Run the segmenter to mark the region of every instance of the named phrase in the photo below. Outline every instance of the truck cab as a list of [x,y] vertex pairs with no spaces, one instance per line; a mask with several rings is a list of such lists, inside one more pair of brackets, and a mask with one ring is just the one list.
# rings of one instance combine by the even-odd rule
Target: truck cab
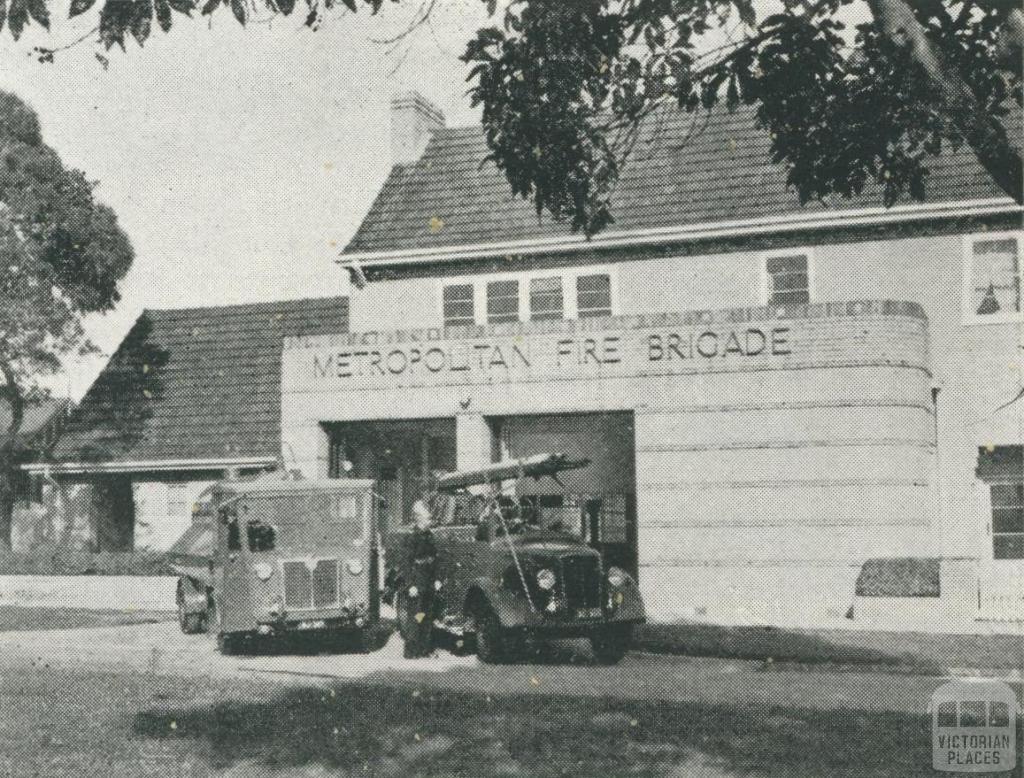
[[204,535],[210,544],[204,569],[202,554],[171,553],[171,563],[179,573],[178,598],[179,620],[184,631],[215,631],[222,651],[230,653],[244,636],[273,635],[296,631],[352,631],[365,634],[378,620],[376,509],[372,481],[355,479],[311,481],[271,475],[251,481],[226,481],[213,488],[204,516],[197,517],[205,530],[192,530],[195,543]]

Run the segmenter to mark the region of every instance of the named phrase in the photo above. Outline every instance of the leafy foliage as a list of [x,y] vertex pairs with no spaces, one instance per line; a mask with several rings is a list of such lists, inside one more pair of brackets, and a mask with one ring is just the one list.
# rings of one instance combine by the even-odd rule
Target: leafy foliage
[[[858,194],[871,181],[880,185],[886,206],[905,195],[924,200],[929,158],[973,140],[977,132],[965,133],[961,105],[951,106],[941,86],[903,41],[888,34],[877,20],[846,30],[836,16],[851,0],[789,3],[782,11],[758,20],[752,3],[739,0],[513,0],[505,9],[502,26],[480,30],[466,48],[473,103],[482,105],[484,127],[495,163],[505,172],[514,190],[557,218],[569,217],[573,229],[593,234],[612,222],[611,195],[644,119],[669,102],[689,111],[755,105],[757,121],[771,133],[773,161],[784,164],[802,201]],[[1001,121],[1021,99],[1020,63],[1008,65],[999,52],[1010,4],[920,0],[910,5],[934,50],[966,80],[977,110],[991,119],[990,136],[1010,145]],[[736,41],[708,51],[707,32],[731,25],[744,32]]]
[[[56,153],[43,143],[39,123],[34,111],[12,94],[0,92],[0,380],[0,395],[13,409],[11,429],[0,431],[0,509],[10,499],[12,455],[17,443],[21,409],[26,398],[39,391],[38,379],[59,369],[63,355],[91,350],[80,320],[88,313],[109,311],[119,299],[118,284],[130,267],[134,253],[112,210],[93,199],[93,184],[79,171],[66,168]],[[8,534],[7,517],[0,510],[0,527]]]
[[[904,197],[925,199],[929,159],[967,143],[996,183],[1019,202],[1024,202],[1024,172],[1020,149],[1010,144],[1005,127],[1014,102],[1020,108],[1024,13],[1015,0],[864,0],[873,20],[849,30],[838,20],[855,0],[785,0],[769,5],[748,0],[482,0],[495,24],[476,31],[462,57],[470,65],[471,101],[483,107],[483,123],[493,162],[504,172],[514,193],[589,236],[613,222],[613,191],[648,116],[670,103],[691,112],[752,106],[759,124],[770,132],[772,159],[786,167],[789,182],[803,201],[851,196],[876,183],[887,206]],[[142,45],[157,26],[167,33],[178,16],[211,15],[225,8],[241,24],[275,15],[304,14],[304,25],[317,29],[330,9],[379,12],[386,0],[71,0],[72,17],[99,9],[98,37],[104,48],[125,47],[129,36]],[[48,0],[0,0],[0,23],[17,39],[30,23],[49,28]],[[437,0],[390,0],[422,4],[418,18],[423,23]],[[36,47],[39,60],[52,62],[57,49]]]

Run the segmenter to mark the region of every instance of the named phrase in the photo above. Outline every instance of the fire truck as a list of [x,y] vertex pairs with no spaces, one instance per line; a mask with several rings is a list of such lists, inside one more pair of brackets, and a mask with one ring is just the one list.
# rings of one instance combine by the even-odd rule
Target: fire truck
[[[477,469],[438,475],[430,498],[437,552],[437,590],[442,607],[434,623],[439,629],[475,640],[478,656],[487,663],[514,660],[526,639],[588,637],[599,663],[616,664],[630,648],[633,627],[646,619],[638,585],[626,570],[604,563],[600,552],[586,542],[586,517],[566,521],[564,514],[548,517],[538,504],[516,498],[514,485],[526,478],[557,478],[560,472],[586,467],[590,462],[555,453],[502,462]],[[389,533],[384,543],[385,575],[384,601],[395,603],[399,630],[405,635],[412,629],[408,620],[411,570],[407,552],[409,527]]]
[[305,480],[274,473],[249,481],[225,481],[211,488],[198,505],[192,525],[168,552],[168,562],[178,575],[177,608],[180,627],[184,633],[214,632],[222,653],[236,652],[247,637],[279,635],[291,632],[349,632],[367,640],[379,617],[377,508],[371,480]]

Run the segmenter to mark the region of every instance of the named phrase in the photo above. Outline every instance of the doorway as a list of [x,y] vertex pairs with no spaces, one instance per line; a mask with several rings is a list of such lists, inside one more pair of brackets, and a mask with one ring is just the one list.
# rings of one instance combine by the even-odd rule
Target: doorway
[[328,477],[333,478],[368,478],[377,481],[377,489],[383,500],[381,515],[385,532],[409,522],[412,504],[427,485],[431,472],[455,470],[456,464],[455,419],[448,418],[384,421],[331,423],[324,425],[329,437]]
[[525,479],[517,484],[517,496],[524,500],[536,499],[543,507],[560,509],[566,516],[565,526],[575,526],[588,544],[601,552],[606,567],[613,565],[625,569],[636,578],[638,574],[638,554],[634,419],[632,412],[607,412],[503,417],[495,420],[501,459],[519,458],[542,453],[563,453],[574,459],[590,459],[588,467],[558,475],[560,483],[548,478],[539,480]]

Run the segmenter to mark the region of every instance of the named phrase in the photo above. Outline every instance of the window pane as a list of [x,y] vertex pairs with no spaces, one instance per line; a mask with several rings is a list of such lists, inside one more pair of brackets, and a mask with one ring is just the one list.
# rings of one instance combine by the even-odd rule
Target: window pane
[[530,279],[530,318],[534,320],[559,319],[563,317],[563,302],[562,281],[560,277]]
[[793,291],[807,291],[809,284],[806,272],[798,273],[782,273],[773,275],[772,282],[773,290],[777,293]]
[[993,512],[992,531],[998,533],[1007,533],[1024,532],[1024,509],[1016,508],[993,508]]
[[989,726],[996,727],[1005,727],[1009,726],[1009,707],[1007,702],[991,701],[989,704]]
[[1024,534],[1011,534],[1001,535],[993,534],[993,555],[995,559],[1024,559]]
[[612,312],[610,276],[606,274],[594,274],[596,275],[578,276],[577,281],[577,302],[578,316],[582,318],[598,316],[609,316]]
[[771,257],[766,260],[766,268],[768,273],[772,275],[782,273],[807,273],[807,257],[804,255],[791,255],[793,256],[775,257]]
[[768,298],[768,304],[805,304],[810,302],[808,258],[804,255],[791,255],[793,256],[771,257],[767,258],[765,266],[767,274]]
[[991,497],[993,507],[1019,507],[1024,506],[1024,483],[1020,484],[993,484],[991,488]]
[[519,285],[517,280],[491,282],[487,283],[487,321],[493,323],[519,321]]
[[1013,239],[979,241],[973,244],[971,275],[970,280],[971,309],[980,317],[1002,313],[1019,313],[1021,309],[1020,273],[1017,241]]
[[939,727],[957,727],[958,723],[956,705],[956,701],[945,701],[938,704],[937,721]]
[[962,701],[960,707],[960,727],[984,727],[986,722],[985,706],[985,702],[980,700],[974,700],[970,701]]
[[274,550],[276,538],[276,529],[270,525],[264,524],[257,520],[252,520],[248,523],[247,530],[248,543],[250,551],[255,552],[261,552]]
[[473,288],[472,284],[449,285],[443,288],[443,313],[445,326],[450,326],[470,324],[474,323],[474,309]]

